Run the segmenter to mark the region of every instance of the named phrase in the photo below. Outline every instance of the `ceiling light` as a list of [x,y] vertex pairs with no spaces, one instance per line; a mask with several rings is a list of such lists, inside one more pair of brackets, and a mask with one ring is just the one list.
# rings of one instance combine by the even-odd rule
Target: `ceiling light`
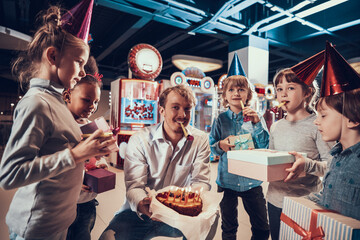
[[271,10],[275,12],[275,11],[279,11],[280,10],[277,6],[273,6],[273,7],[269,9]]
[[193,56],[189,55],[175,55],[173,56],[172,57],[172,62],[175,66],[181,70],[183,70],[189,67],[196,67],[203,71],[204,72],[209,72],[217,70],[223,67],[223,63],[221,60],[209,58]]
[[317,25],[307,21],[306,20],[304,24],[315,29],[319,31],[324,31],[325,29]]
[[314,14],[332,7],[347,1],[348,0],[331,0],[313,7],[307,10],[303,11],[302,12],[297,14],[298,16],[303,18],[304,17]]
[[237,22],[221,17],[218,18],[218,19],[220,22],[235,26],[242,29],[246,28],[246,26]]

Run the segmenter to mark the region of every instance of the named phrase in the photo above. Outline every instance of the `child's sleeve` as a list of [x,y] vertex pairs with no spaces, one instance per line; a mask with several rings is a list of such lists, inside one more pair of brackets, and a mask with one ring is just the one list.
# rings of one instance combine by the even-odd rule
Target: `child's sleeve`
[[332,144],[327,143],[322,140],[322,137],[319,131],[317,129],[315,136],[315,143],[319,153],[319,155],[318,159],[314,159],[305,158],[305,165],[304,169],[306,173],[318,176],[324,176],[330,165],[330,164],[332,157],[330,153],[331,146]]
[[216,155],[221,155],[225,152],[219,147],[219,141],[222,140],[221,137],[221,121],[218,119],[220,118],[216,118],[213,123],[209,137],[209,141],[211,152]]
[[254,140],[255,146],[255,148],[268,148],[269,146],[269,135],[264,118],[261,115],[259,123],[253,124],[253,131],[252,136]]
[[28,185],[45,179],[50,178],[76,167],[76,164],[70,152],[69,148],[60,151],[48,152],[44,152],[42,147],[46,142],[53,130],[53,121],[48,103],[42,100],[35,98],[20,102],[14,114],[14,121],[9,139],[0,163],[0,187],[7,189],[12,189]]

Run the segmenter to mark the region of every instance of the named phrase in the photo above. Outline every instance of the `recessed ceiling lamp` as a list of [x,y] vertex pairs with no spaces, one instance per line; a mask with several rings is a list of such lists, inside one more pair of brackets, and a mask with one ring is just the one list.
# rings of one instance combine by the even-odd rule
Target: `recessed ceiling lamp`
[[175,55],[173,56],[172,57],[172,62],[175,66],[181,70],[183,70],[189,67],[196,67],[203,71],[204,72],[209,72],[217,70],[223,67],[223,63],[221,60],[209,58],[193,56],[191,55]]

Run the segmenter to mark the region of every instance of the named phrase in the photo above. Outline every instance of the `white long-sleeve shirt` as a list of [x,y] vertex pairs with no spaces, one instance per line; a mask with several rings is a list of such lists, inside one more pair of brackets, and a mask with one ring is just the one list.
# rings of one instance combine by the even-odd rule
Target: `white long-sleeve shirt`
[[123,207],[123,209],[129,208],[129,203],[131,209],[136,212],[138,203],[147,196],[145,186],[151,189],[158,190],[171,185],[181,187],[191,186],[194,187],[202,187],[206,190],[210,190],[210,163],[209,159],[210,153],[210,149],[207,134],[190,126],[187,127],[188,132],[194,137],[193,141],[188,140],[184,137],[179,141],[175,148],[170,141],[165,138],[163,131],[163,124],[162,123],[145,128],[134,134],[129,140],[124,163],[125,183],[127,192],[126,195],[127,202]]

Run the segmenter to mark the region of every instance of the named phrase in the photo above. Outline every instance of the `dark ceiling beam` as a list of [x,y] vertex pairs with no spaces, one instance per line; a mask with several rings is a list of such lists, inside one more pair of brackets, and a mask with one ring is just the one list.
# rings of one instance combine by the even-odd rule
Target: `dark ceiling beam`
[[295,11],[297,11],[309,4],[304,1],[291,8],[286,11],[270,3],[262,1],[265,6],[269,8],[277,7],[280,11],[279,13],[273,15],[259,21],[249,28],[249,30],[243,34],[250,35],[254,32],[259,31],[259,27],[264,24],[267,24],[281,17],[286,15],[287,13],[291,13]]
[[221,14],[222,17],[226,18],[247,8],[254,4],[260,2],[264,2],[260,0],[247,0],[243,1],[235,1],[240,3],[237,4],[232,1],[228,1],[229,5],[228,3],[229,6],[226,11],[225,11],[222,13]]
[[207,41],[192,48],[190,51],[200,51],[198,50],[203,49],[207,47],[208,46],[212,46],[210,45],[214,44],[220,40],[217,39],[214,39]]
[[142,10],[130,5],[124,1],[116,0],[118,1],[110,0],[97,0],[97,4],[120,11],[130,14],[131,14],[152,20],[164,23],[170,25],[183,29],[185,29],[192,25],[188,23],[183,21],[178,20],[172,17],[167,16],[163,16],[155,13],[149,12]]
[[137,22],[129,29],[118,38],[106,49],[98,56],[97,55],[96,59],[98,62],[102,60],[111,53],[117,48],[124,42],[127,40],[141,28],[147,24],[151,19],[147,18],[142,18]]
[[201,15],[200,11],[202,10],[198,10],[199,12],[197,13],[195,14],[189,11],[188,11],[173,7],[171,5],[167,4],[160,3],[156,1],[152,0],[126,0],[129,2],[152,9],[159,12],[160,13],[173,15],[186,20],[186,21],[197,22],[201,21],[203,18]]
[[303,60],[302,58],[294,56],[294,55],[282,52],[279,50],[272,50],[271,53],[272,54],[285,58],[290,59],[295,61],[299,61]]
[[163,51],[168,48],[173,46],[182,41],[183,41],[188,38],[192,36],[188,34],[184,34],[182,35],[181,35],[169,42],[163,45],[158,48],[159,51]]
[[[225,18],[227,17],[233,13],[233,6],[242,1],[240,0],[230,0],[225,3],[207,22],[195,28],[192,32],[203,33],[207,33],[210,31],[215,32],[214,29],[218,29],[222,31],[227,32],[231,34],[238,34],[242,32],[245,27],[241,24]],[[246,0],[237,6],[236,5],[236,10],[239,12],[257,2],[258,1],[250,0]],[[221,16],[224,14],[224,17]],[[226,12],[231,11],[228,13]]]
[[173,59],[169,58],[163,61],[163,66],[165,66],[161,69],[164,70],[165,70],[174,66],[172,64],[172,60]]

